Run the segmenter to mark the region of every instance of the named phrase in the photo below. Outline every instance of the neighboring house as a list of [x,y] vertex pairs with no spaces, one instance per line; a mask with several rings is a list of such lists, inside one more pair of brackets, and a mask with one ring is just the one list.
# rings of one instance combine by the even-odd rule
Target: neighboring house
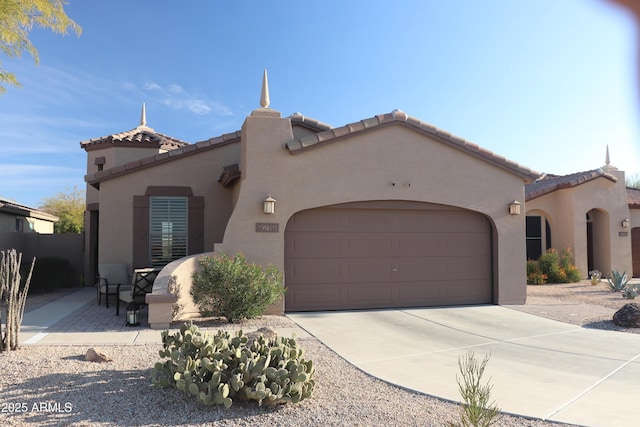
[[[633,272],[640,275],[640,269],[632,269],[632,236],[636,227],[640,227],[640,210],[637,216],[631,214],[629,195],[636,191],[625,188],[625,173],[610,165],[607,154],[606,165],[599,169],[562,176],[544,175],[535,182],[526,185],[526,242],[528,259],[536,259],[546,250],[552,247],[561,250],[568,247],[575,253],[575,263],[583,277],[587,277],[589,271],[597,270],[607,274],[614,270]],[[633,258],[640,260],[640,251]]]
[[26,206],[22,205],[10,200],[0,198],[0,232],[34,232],[44,234],[51,234],[54,230],[54,225],[59,218],[48,213]]
[[[525,261],[527,252],[525,225],[539,217],[540,226],[552,230],[535,243],[541,251],[553,237],[554,248],[566,244],[575,248],[581,273],[586,277],[586,213],[595,220],[593,231],[600,241],[604,221],[618,240],[610,238],[609,256],[595,250],[594,266],[606,272],[614,262],[631,263],[618,243],[625,242],[630,254],[630,238],[619,237],[615,224],[629,216],[626,202],[605,195],[613,187],[624,186],[623,172],[604,172],[589,183],[566,188],[547,189],[551,176],[538,180],[540,174],[397,110],[336,128],[296,113],[286,118],[269,107],[265,78],[261,106],[247,117],[240,131],[191,144],[163,135],[146,126],[144,107],[140,126],[130,131],[81,142],[88,155],[86,237],[88,271],[95,271],[97,263],[125,263],[132,268],[166,265],[147,298],[151,326],[166,327],[171,320],[175,301],[184,314],[195,310],[187,295],[198,255],[204,252],[244,253],[250,261],[273,264],[285,273],[286,296],[270,312],[475,304],[524,304],[526,297]],[[566,230],[560,218],[568,213],[582,221],[585,231],[580,238]],[[590,198],[589,188],[603,193],[587,207],[578,204],[575,199]]]

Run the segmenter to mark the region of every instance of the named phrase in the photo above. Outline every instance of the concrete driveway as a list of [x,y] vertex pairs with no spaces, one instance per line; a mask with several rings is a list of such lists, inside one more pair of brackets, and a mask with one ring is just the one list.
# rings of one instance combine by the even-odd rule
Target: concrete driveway
[[640,413],[637,408],[640,401],[640,335],[611,331],[588,329],[535,316],[505,307],[483,306],[335,312],[292,313],[287,315],[300,326],[354,365],[372,375],[396,385],[453,401],[460,401],[456,377],[459,373],[457,358],[472,349],[480,360],[486,353],[491,356],[483,379],[494,385],[492,396],[504,412],[553,421],[589,426],[639,426]]

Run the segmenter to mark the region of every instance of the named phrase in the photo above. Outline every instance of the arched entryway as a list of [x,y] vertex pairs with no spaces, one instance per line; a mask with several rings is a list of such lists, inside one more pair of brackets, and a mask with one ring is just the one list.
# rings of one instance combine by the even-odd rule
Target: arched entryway
[[337,205],[298,212],[289,220],[285,232],[285,280],[287,288],[285,303],[285,311],[302,311],[480,304],[493,302],[492,226],[486,217],[478,213],[454,207],[415,202],[391,201],[373,201]]
[[611,264],[610,251],[609,213],[598,209],[593,209],[586,213],[586,219],[587,227],[586,231],[587,237],[587,263],[589,271],[596,270],[603,272],[609,272]]

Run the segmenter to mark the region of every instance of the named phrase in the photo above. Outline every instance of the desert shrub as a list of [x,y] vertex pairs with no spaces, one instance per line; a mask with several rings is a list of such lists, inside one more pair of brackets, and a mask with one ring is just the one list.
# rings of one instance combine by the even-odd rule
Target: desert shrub
[[265,340],[262,334],[252,341],[239,330],[233,337],[227,332],[219,331],[214,335],[199,331],[198,327],[192,324],[183,324],[175,334],[170,334],[168,330],[162,332],[163,350],[160,350],[160,357],[168,360],[157,362],[151,372],[152,384],[156,387],[177,389],[194,396],[197,400],[206,405],[224,405],[229,408],[235,399],[257,401],[259,405],[276,405],[284,403],[296,403],[311,397],[315,384],[313,376],[315,370],[312,360],[304,360],[304,350],[295,342],[295,336],[291,338],[276,337],[272,340]]
[[619,271],[613,270],[610,275],[607,279],[609,285],[609,289],[613,292],[619,292],[625,289],[629,281],[628,277],[626,272],[620,273]]
[[541,271],[537,261],[528,260],[526,266],[527,264],[527,284],[532,285],[541,285],[546,283],[547,278],[545,274]]
[[529,284],[560,283],[570,283],[580,281],[580,273],[573,263],[573,256],[570,249],[568,248],[559,253],[555,249],[551,248],[541,255],[537,261],[527,261],[527,276]]
[[636,296],[640,295],[640,285],[638,284],[627,284],[623,290],[622,291],[622,296],[627,299],[634,299],[637,297]]
[[482,381],[482,377],[490,356],[488,355],[480,362],[476,359],[473,351],[468,352],[457,361],[462,378],[457,377],[458,384],[460,393],[463,399],[460,416],[460,423],[450,424],[453,426],[460,426],[487,427],[499,422],[500,410],[496,403],[491,401],[491,393],[493,386],[488,383],[483,385]]
[[212,257],[205,257],[200,260],[201,271],[194,273],[191,294],[200,311],[203,316],[225,316],[230,323],[245,318],[254,318],[260,316],[268,306],[272,304],[285,293],[282,275],[275,266],[270,265],[265,269],[256,264],[249,264],[241,253],[231,257],[225,254],[217,254]]
[[566,282],[560,282],[563,283],[571,283],[580,281],[581,277],[579,271],[574,264],[574,258],[570,248],[566,248],[559,254],[559,262],[560,270],[563,271],[566,277]]

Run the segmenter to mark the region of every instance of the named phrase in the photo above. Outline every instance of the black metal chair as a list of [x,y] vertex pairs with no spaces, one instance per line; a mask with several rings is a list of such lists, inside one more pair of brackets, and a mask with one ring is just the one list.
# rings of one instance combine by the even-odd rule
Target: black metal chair
[[124,287],[119,285],[117,288],[117,294],[119,299],[116,311],[116,315],[119,315],[120,300],[125,303],[130,303],[134,302],[141,305],[145,305],[145,297],[147,293],[151,293],[153,288],[153,283],[160,269],[154,268],[134,269],[132,284],[133,285]]
[[113,295],[117,296],[120,289],[125,290],[123,287],[130,287],[130,281],[128,273],[128,269],[126,264],[110,264],[107,263],[98,265],[97,290],[97,294],[98,304],[101,305],[101,301],[102,295],[105,295],[106,308],[109,308],[109,297]]

